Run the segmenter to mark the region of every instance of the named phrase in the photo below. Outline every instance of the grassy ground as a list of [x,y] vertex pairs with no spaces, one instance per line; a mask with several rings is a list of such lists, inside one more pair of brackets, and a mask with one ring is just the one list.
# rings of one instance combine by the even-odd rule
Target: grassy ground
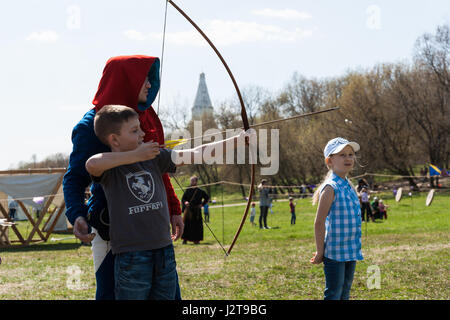
[[[229,257],[225,258],[222,250],[209,231],[205,228],[205,240],[199,245],[175,243],[177,262],[183,299],[322,299],[324,284],[323,266],[312,266],[308,261],[315,249],[313,230],[315,207],[311,206],[309,199],[297,200],[297,225],[291,226],[287,202],[277,201],[274,206],[275,214],[269,214],[268,222],[272,229],[261,230],[246,223],[237,243]],[[425,206],[425,194],[403,199],[398,204],[388,194],[382,197],[389,206],[388,220],[374,223],[363,224],[363,252],[365,260],[357,264],[351,299],[439,299],[448,300],[450,296],[449,270],[450,252],[450,194],[437,194],[430,208]],[[0,255],[3,261],[0,267],[0,299],[93,299],[95,294],[95,282],[90,247],[81,245],[73,238],[20,248],[0,249]],[[211,208],[211,227],[218,239],[228,247],[238,226],[244,207]],[[65,238],[71,235],[53,234],[50,238]],[[379,273],[379,286],[376,280]]]

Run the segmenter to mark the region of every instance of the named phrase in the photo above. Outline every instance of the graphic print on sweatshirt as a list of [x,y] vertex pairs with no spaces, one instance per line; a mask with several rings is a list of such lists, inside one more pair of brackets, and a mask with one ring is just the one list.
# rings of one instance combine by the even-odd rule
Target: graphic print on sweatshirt
[[154,193],[154,181],[152,176],[149,172],[145,171],[141,171],[136,173],[130,173],[126,175],[126,179],[128,187],[131,193],[139,200],[145,203],[149,203],[153,197]]
[[162,201],[158,201],[150,204],[155,192],[155,185],[154,180],[150,172],[146,171],[140,171],[135,173],[129,173],[125,176],[129,190],[134,197],[145,204],[141,205],[133,206],[128,208],[128,213],[130,215],[144,212],[148,212],[153,210],[157,210],[161,209],[163,205]]

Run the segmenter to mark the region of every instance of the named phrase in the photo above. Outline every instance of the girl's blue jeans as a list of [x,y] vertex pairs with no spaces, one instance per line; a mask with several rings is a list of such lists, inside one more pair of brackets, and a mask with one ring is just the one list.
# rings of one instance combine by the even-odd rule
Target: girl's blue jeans
[[324,263],[325,283],[324,300],[349,300],[350,291],[352,284],[353,279],[356,266],[356,261],[348,261],[342,262],[329,259],[324,256],[323,265]]
[[115,296],[116,300],[173,300],[177,298],[178,277],[177,277],[175,257],[173,245],[159,249],[120,253],[115,256],[115,264],[114,268],[115,276]]

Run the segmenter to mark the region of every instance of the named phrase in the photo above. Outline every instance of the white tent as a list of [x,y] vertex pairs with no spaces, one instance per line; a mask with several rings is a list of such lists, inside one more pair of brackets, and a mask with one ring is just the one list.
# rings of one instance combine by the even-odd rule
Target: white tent
[[[68,226],[69,224],[65,214],[66,210],[65,208],[59,217],[53,230],[54,231],[64,231],[68,230]],[[46,226],[45,226],[43,230],[45,231],[49,231],[50,226],[52,225],[54,220],[55,220],[56,214],[53,214]]]
[[[42,210],[43,202],[39,203],[32,200],[40,197],[31,197],[30,195],[44,193],[48,190],[47,184],[49,181],[45,179],[45,174],[44,179],[41,178],[37,181],[41,184],[37,186],[32,184],[36,181],[35,176],[31,180],[29,176],[18,180],[21,182],[17,184],[18,179],[13,179],[10,177],[7,179],[0,177],[0,190],[8,195],[8,205],[14,198],[9,194],[18,195],[20,200],[22,195],[29,195],[29,197],[21,201],[29,208],[27,209]],[[68,229],[68,221],[65,215],[65,209],[60,215],[56,224],[53,230],[56,231],[64,231]],[[23,221],[28,219],[22,208],[19,206],[16,210],[16,220]],[[47,232],[55,219],[56,214],[53,214],[43,230]],[[62,192],[62,186],[57,194],[56,199]],[[54,184],[54,176],[50,180],[50,185]],[[44,186],[44,191],[39,187]]]
[[[62,182],[63,176],[66,170],[62,168],[60,169],[41,169],[19,170],[0,171],[0,193],[8,196],[0,196],[0,215],[7,217],[9,203],[14,200],[19,204],[16,217],[20,220],[28,220],[33,227],[30,232],[27,239],[22,236],[19,229],[13,225],[10,226],[11,230],[16,234],[19,240],[13,240],[27,246],[30,242],[42,241],[46,241],[53,230],[60,231],[68,229],[68,222],[65,216],[65,203],[62,191]],[[35,234],[39,236],[40,240],[32,239]],[[36,216],[32,211],[40,211],[39,216]],[[7,240],[3,239],[3,243],[9,243]]]

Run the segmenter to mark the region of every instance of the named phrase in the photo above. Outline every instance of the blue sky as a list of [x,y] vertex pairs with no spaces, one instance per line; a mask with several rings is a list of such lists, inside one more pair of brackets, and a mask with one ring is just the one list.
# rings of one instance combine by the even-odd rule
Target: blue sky
[[[110,56],[129,54],[143,54],[161,57],[165,0],[130,1],[100,0],[91,1],[77,0],[19,0],[2,4],[0,15],[0,85],[1,89],[0,146],[2,153],[0,160],[0,170],[8,169],[22,160],[29,161],[34,153],[39,161],[51,154],[71,151],[71,130],[91,105],[105,63]],[[411,62],[415,40],[425,32],[435,33],[436,26],[450,22],[450,2],[442,0],[421,1],[333,0],[312,1],[290,0],[267,1],[263,0],[174,0],[205,32],[218,47],[233,72],[240,87],[260,86],[274,93],[283,88],[295,71],[307,77],[322,78],[339,76],[357,68],[369,68],[381,62]],[[182,105],[190,111],[194,100],[200,72],[205,72],[209,92],[214,105],[234,97],[234,90],[224,68],[212,50],[207,46],[188,22],[169,5],[168,12],[160,108],[169,113],[174,104]]]

